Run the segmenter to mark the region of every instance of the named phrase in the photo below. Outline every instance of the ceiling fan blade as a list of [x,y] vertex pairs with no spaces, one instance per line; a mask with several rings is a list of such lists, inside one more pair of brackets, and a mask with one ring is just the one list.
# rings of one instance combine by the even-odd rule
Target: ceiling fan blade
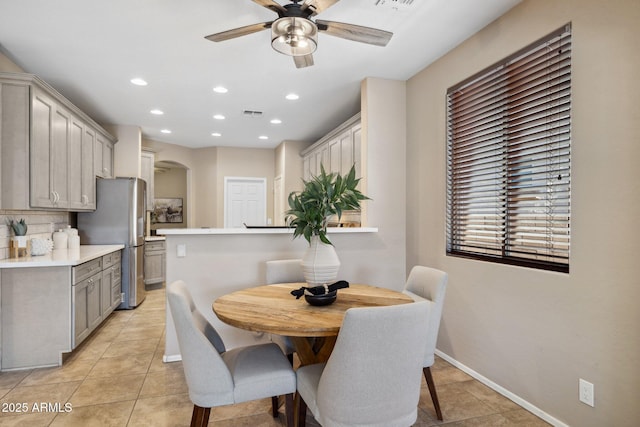
[[301,10],[304,11],[307,9],[311,9],[312,13],[308,16],[314,16],[327,9],[339,1],[340,0],[305,0],[301,7]]
[[296,68],[302,68],[314,65],[313,57],[311,53],[307,55],[301,56],[295,56],[293,57]]
[[287,9],[278,3],[273,0],[252,0],[256,3],[275,12],[281,17],[281,13],[286,13]]
[[204,37],[210,41],[219,42],[243,36],[264,30],[270,28],[273,22],[271,21],[241,27],[217,33]]
[[392,37],[393,33],[379,29],[331,21],[315,20],[319,31],[322,31],[330,35],[354,41],[380,46],[386,46]]

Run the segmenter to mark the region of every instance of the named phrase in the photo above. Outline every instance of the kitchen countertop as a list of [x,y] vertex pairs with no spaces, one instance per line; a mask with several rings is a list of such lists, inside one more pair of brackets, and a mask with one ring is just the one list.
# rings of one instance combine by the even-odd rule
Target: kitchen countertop
[[[227,235],[240,234],[244,235],[259,234],[293,234],[294,228],[278,227],[266,227],[264,228],[187,228],[159,229],[155,232],[159,234],[167,235]],[[378,232],[378,227],[330,227],[326,230],[329,234],[336,233],[374,233]]]
[[81,245],[79,249],[57,249],[45,255],[39,256],[33,256],[18,258],[9,258],[0,260],[0,269],[11,268],[41,267],[62,266],[75,266],[124,248],[123,244],[117,245]]
[[166,237],[164,236],[148,236],[144,238],[146,242],[158,241],[162,241],[166,240]]

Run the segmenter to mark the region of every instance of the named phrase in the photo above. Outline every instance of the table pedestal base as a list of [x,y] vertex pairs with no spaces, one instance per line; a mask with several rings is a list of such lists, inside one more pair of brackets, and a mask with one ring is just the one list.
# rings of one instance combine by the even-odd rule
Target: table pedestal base
[[337,336],[329,336],[325,337],[290,337],[295,347],[301,366],[303,366],[320,363],[325,363],[331,354],[337,338]]

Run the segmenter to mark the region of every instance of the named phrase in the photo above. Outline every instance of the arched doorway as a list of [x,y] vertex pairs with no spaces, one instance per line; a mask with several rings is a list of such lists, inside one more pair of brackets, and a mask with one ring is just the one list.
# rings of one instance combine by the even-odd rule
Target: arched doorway
[[151,233],[155,235],[155,230],[162,228],[189,228],[192,216],[191,185],[191,170],[182,164],[174,161],[161,160],[163,161],[156,161],[154,167],[154,208],[151,215]]

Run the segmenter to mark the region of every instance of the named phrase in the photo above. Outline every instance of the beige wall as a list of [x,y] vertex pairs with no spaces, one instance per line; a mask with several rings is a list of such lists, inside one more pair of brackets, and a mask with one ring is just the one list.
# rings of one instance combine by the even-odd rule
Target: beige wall
[[193,149],[193,160],[192,180],[194,188],[192,202],[192,206],[194,213],[194,223],[193,227],[217,227],[217,205],[222,202],[218,200],[217,169],[217,148],[213,147]]
[[[300,152],[309,147],[312,143],[296,141],[284,141],[275,149],[275,166],[274,179],[279,176],[282,178],[282,191],[280,203],[281,203],[283,212],[289,209],[288,204],[288,196],[291,192],[303,190],[302,178],[303,174],[303,161]],[[284,215],[278,218],[277,211],[277,200],[275,200],[275,191],[274,194],[274,225],[284,225]]]
[[[224,227],[224,176],[247,177],[262,177],[267,178],[267,217],[272,219],[273,211],[273,180],[276,168],[276,150],[272,149],[213,147],[195,149],[144,139],[142,145],[151,149],[155,152],[155,161],[169,161],[179,163],[186,168],[189,205],[189,227]],[[289,163],[291,154],[287,154],[283,160]],[[301,143],[291,143],[290,145],[296,147]],[[291,170],[288,164],[286,170]]]
[[188,227],[187,220],[189,213],[189,198],[187,190],[187,170],[180,167],[174,167],[161,172],[154,173],[154,198],[181,198],[183,203],[183,223],[160,223],[151,225],[151,229],[166,228],[184,228]]
[[[384,249],[383,255],[378,261],[386,272],[379,279],[382,286],[397,289],[403,288],[406,275],[406,176],[405,172],[406,152],[406,85],[404,81],[397,81],[374,78],[367,78],[361,83],[362,160],[362,171],[366,171],[361,182],[362,192],[372,199],[362,204],[362,223],[366,226],[379,227],[377,238]],[[376,262],[371,258],[370,263]]]
[[273,182],[275,167],[275,149],[269,149],[237,148],[223,147],[217,147],[217,195],[218,203],[216,209],[217,215],[215,227],[224,227],[224,177],[247,177],[266,178],[267,182],[267,218],[272,219],[273,215]]
[[[408,137],[407,160],[408,198],[407,223],[407,268],[415,264],[431,265],[449,272],[450,277],[438,344],[438,349],[566,424],[574,426],[639,426],[640,352],[640,264],[637,259],[640,248],[640,194],[637,187],[640,180],[640,107],[638,103],[640,64],[637,45],[640,38],[640,2],[635,0],[608,2],[597,0],[527,0],[408,81]],[[554,273],[445,256],[445,234],[446,172],[445,95],[447,88],[570,21],[573,25],[572,140],[572,209],[570,274]],[[578,402],[578,378],[595,383],[595,409]]]
[[25,72],[25,71],[6,56],[0,52],[0,72],[9,72],[20,73]]

